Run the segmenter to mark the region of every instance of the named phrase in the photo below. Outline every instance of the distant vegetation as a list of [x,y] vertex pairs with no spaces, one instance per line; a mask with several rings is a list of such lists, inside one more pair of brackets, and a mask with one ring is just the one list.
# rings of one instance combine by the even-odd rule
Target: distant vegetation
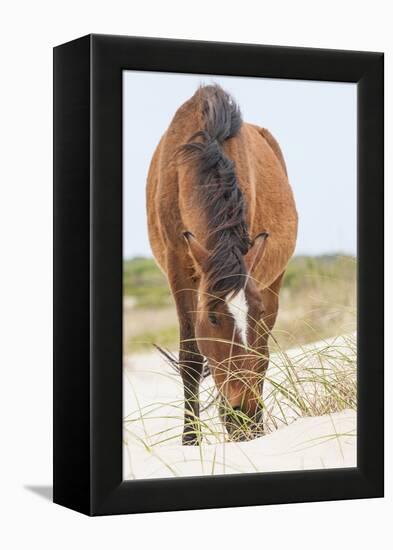
[[166,306],[172,302],[167,281],[165,277],[152,258],[136,257],[123,262],[123,287],[124,295],[135,298],[135,306],[139,308],[158,308]]
[[307,288],[314,288],[319,287],[324,280],[328,280],[332,283],[345,282],[352,285],[356,277],[356,260],[353,256],[343,255],[323,255],[319,256],[297,256],[292,259],[288,265],[283,283],[283,287],[295,292],[301,291]]
[[[287,268],[280,297],[280,310],[274,334],[284,348],[327,337],[352,332],[356,327],[356,260],[353,256],[333,255],[299,256],[293,258]],[[140,257],[124,261],[123,282],[125,302],[124,318],[125,348],[127,352],[150,348],[153,342],[175,349],[178,336],[177,322],[173,299],[170,294],[167,280],[153,259]]]
[[293,258],[290,262],[286,271],[280,296],[280,309],[274,333],[282,348],[287,348],[330,337],[353,333],[356,329],[356,281],[357,263],[355,257],[340,255],[324,255],[314,257],[300,256]]

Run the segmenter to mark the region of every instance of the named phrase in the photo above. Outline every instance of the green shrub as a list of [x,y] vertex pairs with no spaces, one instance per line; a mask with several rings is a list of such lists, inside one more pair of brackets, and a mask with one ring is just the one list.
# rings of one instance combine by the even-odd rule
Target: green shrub
[[165,277],[152,258],[135,257],[135,258],[123,261],[123,289],[124,295],[135,299],[135,306],[142,308],[154,308],[166,306],[172,303],[169,287]]

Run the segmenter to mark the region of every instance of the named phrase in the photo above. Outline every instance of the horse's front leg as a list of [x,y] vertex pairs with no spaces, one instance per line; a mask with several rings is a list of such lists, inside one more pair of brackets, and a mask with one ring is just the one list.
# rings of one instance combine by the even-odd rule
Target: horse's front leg
[[197,283],[194,276],[194,270],[190,268],[188,260],[184,263],[184,256],[181,260],[178,256],[170,256],[167,264],[172,267],[168,271],[168,278],[176,305],[180,331],[179,360],[180,371],[184,388],[184,427],[182,439],[183,445],[198,445],[201,439],[199,416],[199,388],[203,367],[203,358],[200,353],[195,338],[195,317],[197,306]]
[[[269,337],[277,319],[279,304],[279,294],[284,273],[282,273],[272,284],[271,286],[263,290],[262,295],[262,299],[265,309],[260,328],[261,333],[258,340],[258,352],[260,357],[263,358],[260,364],[258,373],[260,377],[260,395],[263,402],[263,390],[266,372],[269,365]],[[258,420],[259,428],[262,433],[264,429],[263,416],[263,410],[261,407],[258,412]]]
[[180,370],[184,388],[184,429],[182,439],[183,445],[198,445],[201,440],[201,435],[199,417],[199,388],[203,367],[203,358],[200,354],[195,340],[194,328],[192,319],[187,315],[180,317],[180,341],[179,360]]

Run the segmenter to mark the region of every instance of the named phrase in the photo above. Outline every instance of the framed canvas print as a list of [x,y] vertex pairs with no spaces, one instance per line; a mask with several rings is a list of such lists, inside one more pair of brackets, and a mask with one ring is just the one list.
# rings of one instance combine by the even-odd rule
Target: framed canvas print
[[54,502],[87,514],[96,515],[372,497],[383,496],[383,53],[374,53],[97,35],[90,35],[54,48]]

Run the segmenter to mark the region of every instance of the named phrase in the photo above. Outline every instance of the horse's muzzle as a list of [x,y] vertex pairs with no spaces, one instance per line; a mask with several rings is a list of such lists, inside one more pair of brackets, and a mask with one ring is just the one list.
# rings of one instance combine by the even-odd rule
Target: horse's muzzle
[[260,437],[264,434],[263,430],[262,409],[258,409],[252,418],[242,411],[240,406],[236,406],[225,412],[221,415],[227,431],[230,437],[230,440],[239,442],[251,440]]

